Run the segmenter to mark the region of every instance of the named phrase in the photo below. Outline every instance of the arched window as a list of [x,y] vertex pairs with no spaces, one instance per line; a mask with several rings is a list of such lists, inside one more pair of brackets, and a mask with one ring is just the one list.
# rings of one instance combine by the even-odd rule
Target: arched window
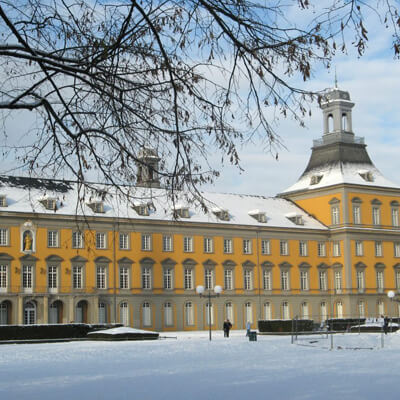
[[185,321],[188,326],[194,325],[194,317],[193,306],[192,302],[189,302],[185,303]]
[[107,313],[106,304],[102,302],[99,302],[98,305],[98,318],[99,324],[103,324],[107,323]]
[[377,308],[378,316],[384,315],[385,313],[385,306],[383,301],[382,300],[378,300],[377,304]]
[[151,312],[151,307],[149,303],[148,302],[144,302],[142,306],[142,318],[143,326],[150,326],[152,325]]
[[320,307],[320,312],[321,322],[325,321],[326,320],[328,316],[327,311],[327,306],[326,302],[321,302]]
[[225,315],[228,320],[233,324],[234,323],[234,319],[233,306],[231,302],[227,302],[225,305]]
[[164,302],[164,322],[165,326],[172,326],[173,324],[173,312],[172,305],[170,302],[166,302],[165,304]]
[[265,320],[269,320],[272,319],[272,315],[271,304],[270,302],[266,302],[265,304],[264,302],[264,318]]
[[35,303],[31,302],[27,302],[25,305],[24,310],[24,324],[27,325],[35,324],[36,322],[36,307]]
[[343,113],[342,116],[342,129],[343,131],[347,131],[348,127],[348,117],[346,113]]
[[333,116],[334,115],[330,114],[328,116],[328,131],[329,133],[333,132]]
[[365,304],[363,300],[360,300],[358,304],[358,308],[359,316],[360,318],[364,318],[365,316]]
[[205,308],[206,314],[206,324],[207,326],[215,324],[214,323],[214,315],[213,304],[211,303],[207,303]]
[[125,326],[129,326],[129,309],[128,304],[127,302],[124,302],[120,303],[120,322]]
[[340,301],[339,300],[336,304],[336,308],[337,318],[343,318],[343,303]]
[[50,304],[49,309],[49,322],[50,324],[54,324],[61,323],[62,321],[62,313],[63,305],[61,301],[57,300]]
[[282,312],[282,319],[290,319],[289,306],[288,301],[287,303],[286,301],[282,303],[282,308],[281,306]]
[[301,318],[304,319],[309,319],[309,307],[307,302],[303,302],[301,305]]
[[75,311],[75,322],[80,323],[87,323],[87,317],[88,303],[84,300],[82,300],[77,303]]
[[253,322],[253,315],[252,304],[250,302],[246,302],[248,303],[245,303],[245,321],[246,323],[249,322],[252,324]]
[[10,309],[9,302],[7,301],[2,301],[4,302],[0,303],[0,325],[7,325],[9,322],[9,317]]

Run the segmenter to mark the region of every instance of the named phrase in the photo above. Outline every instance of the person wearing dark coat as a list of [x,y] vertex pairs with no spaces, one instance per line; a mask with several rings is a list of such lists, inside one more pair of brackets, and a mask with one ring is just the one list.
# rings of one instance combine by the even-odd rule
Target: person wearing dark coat
[[386,334],[388,333],[389,323],[389,319],[386,315],[384,318],[384,322],[383,327],[385,335]]
[[228,337],[229,339],[229,332],[232,327],[232,325],[229,320],[230,319],[226,319],[224,322],[223,326],[224,336],[224,337]]

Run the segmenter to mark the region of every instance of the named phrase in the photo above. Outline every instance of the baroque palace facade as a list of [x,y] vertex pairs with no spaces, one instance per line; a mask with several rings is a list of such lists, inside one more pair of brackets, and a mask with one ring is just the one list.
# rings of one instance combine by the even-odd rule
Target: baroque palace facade
[[[135,202],[130,204],[109,193],[113,189],[98,185],[106,194],[103,198],[90,197],[78,206],[75,182],[4,176],[0,176],[0,324],[17,324],[81,322],[94,323],[119,322],[129,326],[160,331],[206,329],[210,322],[214,329],[221,329],[224,318],[230,318],[235,329],[243,329],[249,320],[255,328],[258,319],[311,318],[318,322],[330,317],[375,317],[382,314],[399,316],[399,308],[388,301],[386,291],[400,289],[400,187],[384,178],[369,159],[363,139],[353,134],[351,115],[353,105],[347,92],[335,88],[328,91],[322,104],[324,127],[322,138],[314,142],[308,166],[297,182],[276,197],[207,193],[203,195],[213,204],[208,215],[186,203],[170,205],[156,175],[158,157],[150,151],[143,152],[144,161],[155,168],[139,168]],[[220,284],[224,291],[210,302],[196,293],[196,285],[204,285],[207,291]]]

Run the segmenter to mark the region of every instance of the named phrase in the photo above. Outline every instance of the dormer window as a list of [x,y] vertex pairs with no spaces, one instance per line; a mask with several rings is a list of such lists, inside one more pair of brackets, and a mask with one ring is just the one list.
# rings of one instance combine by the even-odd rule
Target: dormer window
[[87,204],[90,209],[95,213],[104,213],[104,203],[101,201],[95,201],[97,202],[92,202]]
[[40,200],[39,200],[44,207],[48,210],[57,210],[57,200],[54,198],[45,198]]
[[176,218],[190,218],[189,209],[188,207],[178,206],[176,206],[173,211],[175,219]]
[[7,207],[7,200],[6,195],[0,195],[0,207]]
[[366,181],[368,182],[372,182],[374,181],[374,177],[371,171],[358,171],[359,175]]
[[303,216],[299,214],[293,213],[288,213],[290,214],[286,214],[286,218],[287,218],[292,222],[297,225],[304,225],[304,223]]
[[217,208],[212,210],[213,214],[220,220],[224,221],[228,221],[230,220],[230,216],[228,210],[226,210]]
[[262,223],[266,223],[267,221],[266,213],[262,211],[258,210],[252,210],[251,212],[250,210],[248,214],[259,222]]
[[314,175],[311,177],[310,184],[310,185],[314,185],[318,184],[321,180],[323,176],[324,175]]
[[146,203],[143,203],[139,204],[135,204],[133,207],[135,211],[136,211],[138,215],[143,216],[149,216],[149,205]]

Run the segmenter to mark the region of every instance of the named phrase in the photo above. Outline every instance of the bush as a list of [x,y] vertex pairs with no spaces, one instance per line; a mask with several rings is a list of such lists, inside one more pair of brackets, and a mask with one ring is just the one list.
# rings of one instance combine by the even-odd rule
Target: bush
[[330,319],[326,320],[326,325],[327,323],[328,330],[337,331],[344,331],[351,330],[351,327],[365,324],[366,319],[364,318],[338,318],[336,319]]
[[281,333],[288,333],[292,332],[292,326],[297,326],[297,332],[313,331],[314,321],[312,320],[296,320],[293,324],[292,320],[258,320],[258,328],[259,332]]
[[58,339],[81,338],[85,338],[88,332],[122,326],[121,324],[96,325],[84,324],[77,324],[63,324],[29,325],[4,325],[0,326],[0,340],[21,340],[44,339]]

